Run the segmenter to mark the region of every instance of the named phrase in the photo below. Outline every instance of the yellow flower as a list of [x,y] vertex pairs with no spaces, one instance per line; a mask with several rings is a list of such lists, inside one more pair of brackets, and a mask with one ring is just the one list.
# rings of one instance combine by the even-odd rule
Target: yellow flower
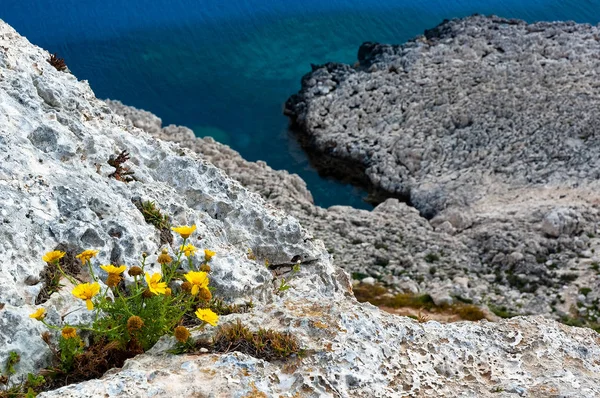
[[167,287],[165,290],[165,296],[170,296],[172,295],[172,291],[171,289]]
[[196,316],[201,320],[213,326],[216,326],[219,318],[217,314],[215,314],[212,310],[208,309],[198,309],[195,313]]
[[185,225],[184,226],[172,227],[171,229],[175,232],[179,234],[183,239],[187,239],[196,229],[196,225],[189,226]]
[[205,249],[204,251],[205,255],[205,259],[207,262],[211,260],[213,256],[217,255],[215,254],[217,253],[208,249]]
[[88,310],[93,310],[94,307],[91,298],[98,294],[100,291],[100,285],[96,282],[92,284],[86,283],[78,285],[72,290],[72,294],[76,297],[86,301],[86,305]]
[[83,264],[84,264],[92,258],[96,256],[99,252],[98,250],[86,250],[75,257],[79,259],[80,259]]
[[64,339],[76,338],[77,336],[76,329],[72,327],[66,327],[62,329],[61,334]]
[[157,294],[164,294],[166,293],[167,283],[165,282],[160,282],[161,276],[159,273],[154,273],[151,277],[149,273],[146,273],[145,278],[148,285],[148,288],[152,293]]
[[42,258],[44,262],[50,263],[54,263],[58,262],[61,258],[65,256],[66,253],[62,251],[53,251],[46,253]]
[[100,268],[107,272],[109,274],[114,274],[119,275],[123,273],[126,269],[127,267],[124,265],[122,265],[118,267],[116,267],[112,265],[101,265]]
[[114,274],[119,275],[123,273],[126,269],[127,268],[124,264],[118,267],[113,266],[115,265],[101,265],[100,268],[107,272],[109,274]]
[[193,285],[191,291],[191,295],[196,295],[201,288],[205,288],[209,285],[209,280],[208,276],[206,272],[198,271],[191,271],[184,275],[187,281]]
[[184,253],[186,257],[189,257],[195,254],[198,249],[194,246],[190,244],[188,244],[184,246],[183,245],[180,247],[180,251]]
[[182,326],[177,326],[174,331],[174,335],[177,340],[182,343],[184,343],[188,340],[190,336],[190,332],[189,331],[186,327]]
[[41,320],[44,319],[45,315],[45,309],[43,308],[38,308],[34,313],[29,316],[29,317],[37,320]]

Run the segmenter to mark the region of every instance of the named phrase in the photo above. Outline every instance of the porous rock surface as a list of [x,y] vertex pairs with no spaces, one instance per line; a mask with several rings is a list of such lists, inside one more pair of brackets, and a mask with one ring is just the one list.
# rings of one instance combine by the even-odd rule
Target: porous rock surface
[[[216,250],[212,283],[227,301],[253,299],[255,306],[249,313],[220,317],[221,324],[240,319],[252,328],[264,327],[293,332],[306,350],[304,357],[283,362],[268,362],[235,352],[225,354],[175,355],[165,353],[173,340],[166,338],[150,352],[127,361],[123,369],[112,370],[103,377],[39,395],[49,397],[213,396],[217,397],[286,396],[324,397],[457,396],[594,396],[600,394],[600,344],[596,333],[588,329],[568,327],[540,317],[517,318],[496,323],[424,323],[383,313],[369,304],[358,304],[353,298],[348,276],[333,264],[321,241],[316,240],[291,217],[263,201],[194,152],[154,138],[110,111],[104,102],[97,100],[88,85],[67,73],[57,71],[46,62],[49,53],[32,45],[0,20],[0,194],[1,211],[0,270],[0,364],[5,362],[11,350],[22,356],[14,379],[47,365],[50,353],[39,335],[43,328],[39,322],[28,317],[41,290],[42,254],[64,243],[72,253],[84,249],[100,249],[99,263],[137,264],[142,250],[149,253],[148,263],[153,263],[160,246],[160,233],[146,223],[131,198],[152,200],[177,223],[197,224],[196,245]],[[82,302],[71,297],[67,286],[41,305],[47,309],[49,323],[78,323],[88,314]],[[300,259],[301,271],[289,279],[292,289],[277,293],[275,277],[263,264],[264,258],[279,266]],[[105,162],[126,148],[131,154],[130,164],[137,180],[127,183],[108,177],[113,170]],[[250,261],[245,253],[250,247],[261,261]]]

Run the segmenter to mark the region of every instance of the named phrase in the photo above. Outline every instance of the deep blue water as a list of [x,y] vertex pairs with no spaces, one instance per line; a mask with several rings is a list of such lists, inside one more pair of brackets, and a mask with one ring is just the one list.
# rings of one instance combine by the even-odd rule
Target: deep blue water
[[98,97],[118,99],[127,104],[148,110],[160,116],[165,124],[175,123],[193,128],[197,136],[209,135],[239,151],[247,160],[265,160],[271,167],[297,173],[306,180],[317,204],[325,207],[338,204],[369,208],[361,199],[361,192],[351,187],[320,178],[309,166],[306,157],[287,131],[288,120],[282,115],[282,107],[287,98],[299,89],[300,77],[310,70],[310,64],[334,61],[354,63],[359,44],[365,41],[401,43],[436,25],[444,19],[479,13],[521,18],[528,21],[549,20],[572,20],[597,24],[600,20],[600,1],[584,0],[469,0],[294,0],[0,0],[0,17],[12,25],[32,42],[64,57],[70,69],[81,79],[87,79]]

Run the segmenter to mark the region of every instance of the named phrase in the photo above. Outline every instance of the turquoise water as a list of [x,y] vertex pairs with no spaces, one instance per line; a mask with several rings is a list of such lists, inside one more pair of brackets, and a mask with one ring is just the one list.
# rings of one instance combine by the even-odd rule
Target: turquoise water
[[310,70],[310,65],[332,61],[354,63],[359,45],[364,41],[402,43],[445,19],[479,13],[521,18],[529,21],[546,20],[572,20],[597,24],[600,20],[600,1],[495,1],[433,0],[429,1],[371,0],[288,1],[284,0],[101,0],[1,0],[0,17],[12,25],[32,42],[64,57],[71,70],[81,79],[87,79],[98,97],[119,99],[125,103],[151,111],[161,117],[165,124],[175,123],[193,128],[197,136],[209,135],[231,146],[249,160],[265,160],[271,167],[297,173],[305,179],[317,203],[322,206],[341,204],[364,208],[370,207],[361,200],[362,192],[352,187],[321,178],[310,167],[305,155],[289,134],[282,107],[287,98],[299,89],[300,77]]

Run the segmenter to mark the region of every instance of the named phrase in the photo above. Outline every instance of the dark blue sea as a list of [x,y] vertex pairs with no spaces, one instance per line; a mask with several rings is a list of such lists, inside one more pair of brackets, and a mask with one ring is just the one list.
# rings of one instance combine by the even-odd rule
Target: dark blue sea
[[199,136],[210,136],[233,147],[249,160],[265,160],[271,167],[297,173],[306,180],[317,204],[326,207],[338,204],[369,208],[361,199],[362,193],[354,188],[323,179],[308,165],[307,159],[287,130],[288,121],[282,114],[282,107],[287,98],[299,89],[300,78],[310,70],[310,65],[333,61],[354,63],[359,45],[365,41],[401,43],[436,25],[446,18],[461,17],[476,13],[522,18],[528,21],[551,20],[571,20],[595,24],[600,22],[600,1],[584,0],[324,0],[0,0],[0,18],[9,23],[32,42],[64,57],[69,68],[81,79],[87,79],[98,97],[116,99],[157,114],[165,122],[188,126]]

